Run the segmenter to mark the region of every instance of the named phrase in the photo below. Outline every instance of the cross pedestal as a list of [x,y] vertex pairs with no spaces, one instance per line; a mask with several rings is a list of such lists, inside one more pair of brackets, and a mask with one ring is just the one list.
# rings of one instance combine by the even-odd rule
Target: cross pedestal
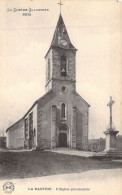
[[116,147],[116,135],[117,135],[119,131],[113,130],[108,130],[103,133],[106,135],[106,146],[105,151],[113,151],[117,150]]

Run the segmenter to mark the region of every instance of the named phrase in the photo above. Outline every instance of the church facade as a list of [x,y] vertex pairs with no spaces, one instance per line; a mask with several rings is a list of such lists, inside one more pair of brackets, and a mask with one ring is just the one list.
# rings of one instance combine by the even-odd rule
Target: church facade
[[90,105],[76,92],[76,53],[77,49],[73,46],[68,35],[67,30],[62,17],[60,14],[54,34],[50,47],[45,57],[46,65],[46,94],[37,100],[27,112],[21,119],[6,130],[7,134],[7,148],[20,149],[20,148],[27,149],[37,149],[35,148],[44,149],[52,149],[58,147],[66,147],[74,149],[85,150],[83,149],[87,148],[88,140],[89,112]]

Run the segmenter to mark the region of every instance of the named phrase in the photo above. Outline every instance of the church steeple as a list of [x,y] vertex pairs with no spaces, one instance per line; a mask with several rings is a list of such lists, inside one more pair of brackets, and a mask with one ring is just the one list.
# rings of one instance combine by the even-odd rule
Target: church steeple
[[52,41],[51,46],[55,46],[67,49],[76,49],[72,44],[69,37],[67,30],[65,25],[61,14],[60,14],[57,24],[54,34]]
[[46,59],[46,91],[50,90],[51,89],[55,90],[55,86],[57,82],[60,82],[61,86],[63,84],[65,85],[64,81],[65,82],[71,82],[69,83],[75,82],[76,77],[75,70],[75,61],[76,53],[77,49],[73,46],[71,42],[65,25],[62,17],[61,12],[59,16],[59,17],[54,34],[52,40],[50,47],[45,57]]
[[53,47],[59,47],[65,49],[72,49],[77,50],[72,44],[69,37],[67,30],[62,17],[61,13],[60,13],[58,21],[56,27],[52,40],[50,47],[46,55],[47,55],[49,51],[51,48],[51,47],[55,46]]

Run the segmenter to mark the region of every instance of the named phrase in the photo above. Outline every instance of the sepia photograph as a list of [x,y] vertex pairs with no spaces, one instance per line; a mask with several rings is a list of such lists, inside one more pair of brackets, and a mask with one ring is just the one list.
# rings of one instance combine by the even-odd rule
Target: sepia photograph
[[14,195],[61,194],[79,195],[83,194],[104,195],[118,195],[122,194],[122,0],[30,0],[0,0],[0,110],[0,195],[10,194]]

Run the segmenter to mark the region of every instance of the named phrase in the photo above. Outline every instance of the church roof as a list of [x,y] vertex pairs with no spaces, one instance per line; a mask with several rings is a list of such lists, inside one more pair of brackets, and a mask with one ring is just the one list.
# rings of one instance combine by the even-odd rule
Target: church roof
[[23,118],[25,118],[28,114],[34,107],[38,102],[40,102],[45,99],[47,100],[47,96],[52,93],[52,90],[49,91],[37,100],[34,102],[34,103],[26,113]]
[[75,90],[75,94],[80,97],[87,106],[90,107],[90,105],[78,94]]
[[49,91],[37,100],[36,100],[30,108],[22,118],[13,124],[9,127],[7,128],[6,132],[12,127],[25,118],[28,114],[34,107],[37,103],[43,101],[45,99],[47,102],[47,96],[51,94],[52,92],[52,90]]
[[73,45],[70,40],[67,30],[65,25],[61,14],[60,13],[59,17],[56,27],[52,40],[50,47],[48,51],[48,52],[47,52],[45,57],[46,57],[49,51],[51,48],[52,47],[56,47],[66,49],[70,49],[77,50]]
[[18,123],[24,119],[24,117],[20,119],[16,122],[6,129],[6,134],[7,132],[10,128],[14,126]]

